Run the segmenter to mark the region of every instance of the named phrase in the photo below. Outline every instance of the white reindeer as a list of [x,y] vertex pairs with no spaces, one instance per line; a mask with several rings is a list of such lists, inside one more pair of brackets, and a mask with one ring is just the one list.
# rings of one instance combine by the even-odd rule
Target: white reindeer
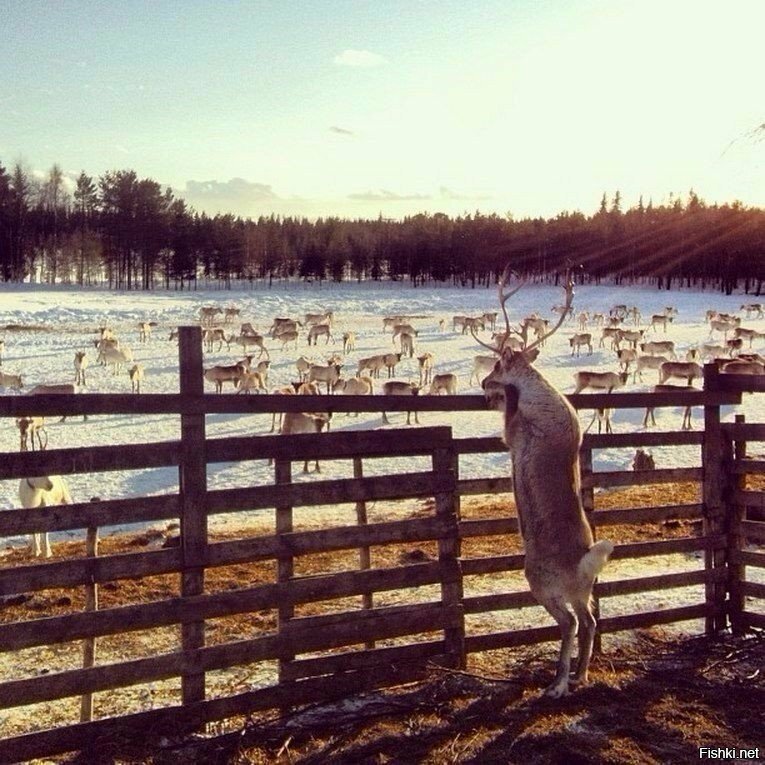
[[[61,476],[43,476],[21,479],[19,486],[19,497],[22,508],[29,509],[73,503],[68,488]],[[32,547],[34,555],[38,558],[42,553],[45,558],[51,557],[51,549],[47,532],[33,534]]]

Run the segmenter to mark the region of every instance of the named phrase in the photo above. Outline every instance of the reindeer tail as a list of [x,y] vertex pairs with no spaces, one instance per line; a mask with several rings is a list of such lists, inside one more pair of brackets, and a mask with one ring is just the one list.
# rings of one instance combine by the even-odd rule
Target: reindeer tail
[[578,572],[581,577],[591,582],[596,578],[604,566],[608,558],[614,550],[614,544],[607,540],[602,540],[595,543],[581,559],[578,565]]

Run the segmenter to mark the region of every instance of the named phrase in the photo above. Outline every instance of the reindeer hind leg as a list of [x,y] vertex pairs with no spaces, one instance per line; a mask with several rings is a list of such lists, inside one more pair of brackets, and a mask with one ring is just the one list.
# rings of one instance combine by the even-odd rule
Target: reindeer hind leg
[[588,669],[593,650],[596,625],[596,620],[591,610],[591,606],[588,595],[587,601],[574,603],[573,607],[579,622],[578,636],[578,654],[576,671],[570,679],[570,683],[575,684],[586,683],[588,678]]
[[535,596],[556,621],[561,631],[562,639],[556,674],[552,684],[545,689],[545,695],[554,698],[558,698],[569,693],[569,679],[572,649],[577,632],[578,620],[574,612],[561,596],[539,598],[535,592]]

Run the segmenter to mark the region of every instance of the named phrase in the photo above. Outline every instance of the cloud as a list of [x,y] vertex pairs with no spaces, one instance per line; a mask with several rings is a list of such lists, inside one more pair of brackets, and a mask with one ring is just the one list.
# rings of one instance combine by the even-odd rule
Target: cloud
[[329,128],[330,132],[332,132],[341,135],[353,136],[355,135],[354,131],[334,125]]
[[409,195],[403,195],[382,189],[377,191],[369,191],[362,193],[354,193],[348,195],[348,199],[359,201],[384,202],[415,201],[432,199],[430,195],[413,194]]
[[118,152],[125,154],[130,154],[130,150],[123,145],[119,144],[115,144],[114,147]]
[[200,182],[192,180],[186,181],[186,193],[199,197],[206,197],[210,199],[225,200],[232,199],[254,201],[279,199],[270,185],[250,182],[238,177],[225,182],[213,180]]
[[230,213],[244,216],[257,215],[266,204],[268,212],[272,210],[281,202],[285,202],[274,191],[271,185],[247,181],[246,179],[235,177],[227,181],[209,180],[205,181],[187,180],[184,188],[173,188],[174,193],[183,198],[195,209],[213,214],[218,213]]
[[473,194],[467,194],[456,192],[449,188],[442,185],[439,189],[439,195],[441,199],[455,201],[485,201],[491,199],[491,195]]
[[347,49],[336,55],[333,60],[336,65],[355,67],[376,67],[388,62],[383,56],[364,50]]

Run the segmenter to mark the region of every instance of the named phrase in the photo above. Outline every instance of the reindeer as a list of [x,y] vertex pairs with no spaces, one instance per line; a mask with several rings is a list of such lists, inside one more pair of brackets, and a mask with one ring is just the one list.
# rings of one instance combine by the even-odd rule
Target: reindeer
[[135,363],[128,371],[128,375],[131,381],[131,388],[133,393],[140,394],[141,390],[141,384],[145,377],[145,370],[143,365],[139,363]]
[[[579,452],[581,444],[581,432],[577,414],[567,400],[532,366],[542,343],[558,330],[566,315],[564,311],[554,327],[520,352],[502,349],[496,367],[483,382],[487,391],[497,384],[505,387],[503,438],[511,454],[514,491],[520,526],[526,552],[525,571],[532,593],[558,623],[562,636],[561,649],[554,681],[546,690],[546,695],[557,698],[567,694],[571,686],[586,682],[594,641],[596,621],[592,611],[592,591],[595,579],[613,550],[613,543],[604,540],[595,543],[581,503]],[[505,291],[510,272],[506,269],[499,283],[500,302],[509,333],[510,327],[505,303],[523,284]],[[569,677],[572,648],[578,632],[578,665],[573,677]],[[568,278],[566,306],[570,307],[573,300],[573,282]]]
[[331,330],[331,325],[328,323],[315,323],[310,326],[307,336],[308,345],[316,345],[319,337],[324,336],[326,337],[325,344],[328,344],[331,339],[334,345],[335,340]]
[[[653,393],[670,392],[684,392],[688,390],[688,386],[684,386],[662,383],[653,387]],[[687,405],[684,409],[681,430],[686,431],[692,429],[692,407]],[[644,417],[643,424],[643,428],[648,428],[649,424],[655,426],[656,422],[654,413],[655,407],[647,407]],[[687,383],[690,387],[691,382]]]
[[584,344],[588,349],[589,355],[593,355],[592,335],[589,333],[578,333],[569,338],[569,343],[571,347],[571,355],[574,356],[575,352],[578,358],[580,354],[580,349]]
[[745,304],[741,306],[740,310],[746,312],[746,317],[748,320],[753,312],[755,314],[754,318],[760,319],[765,318],[765,309],[762,303],[752,303],[748,304]]
[[432,378],[434,362],[434,354],[430,352],[426,352],[423,354],[418,356],[419,374],[419,386],[421,387],[431,382]]
[[[419,394],[420,390],[419,386],[415,385],[414,383],[408,382],[395,381],[394,380],[383,382],[382,391],[384,395],[403,396],[415,396]],[[382,411],[382,420],[383,424],[390,424],[385,411]],[[406,424],[410,426],[411,411],[407,411],[407,419]],[[415,409],[414,414],[415,423],[419,424],[418,414]]]
[[44,417],[23,416],[16,418],[16,426],[19,430],[20,442],[20,452],[28,451],[30,446],[33,452],[35,449],[35,438],[37,438],[38,448],[41,451],[47,449],[48,439]]
[[85,351],[77,351],[74,358],[75,378],[75,385],[79,385],[86,386],[86,371],[89,361]]
[[347,355],[350,351],[355,350],[356,338],[355,332],[351,331],[344,332],[342,337],[343,343],[343,353]]

